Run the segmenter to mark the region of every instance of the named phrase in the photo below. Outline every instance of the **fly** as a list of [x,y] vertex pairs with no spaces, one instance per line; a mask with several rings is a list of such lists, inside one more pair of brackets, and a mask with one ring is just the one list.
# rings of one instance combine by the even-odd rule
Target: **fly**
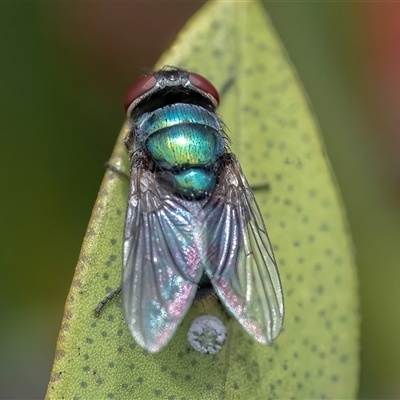
[[139,345],[150,352],[157,352],[167,344],[184,318],[194,299],[200,299],[215,292],[227,310],[256,341],[269,345],[279,336],[283,326],[284,308],[283,294],[276,261],[263,219],[254,196],[235,155],[229,152],[228,139],[216,111],[219,104],[219,94],[212,84],[202,76],[173,67],[165,67],[159,71],[141,78],[129,91],[125,100],[125,108],[129,121],[129,131],[124,141],[130,158],[130,187],[124,232],[122,285],[95,308],[98,313],[106,302],[122,290],[123,310],[130,332]]

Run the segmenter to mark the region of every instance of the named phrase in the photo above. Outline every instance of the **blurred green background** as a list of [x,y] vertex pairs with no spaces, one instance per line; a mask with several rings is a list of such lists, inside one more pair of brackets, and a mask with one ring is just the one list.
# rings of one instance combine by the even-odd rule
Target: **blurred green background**
[[[104,171],[103,164],[109,157],[124,117],[122,106],[125,91],[141,73],[150,69],[190,16],[201,6],[201,2],[49,2],[37,3],[3,2],[0,6],[0,157],[1,167],[0,316],[0,399],[43,399],[49,376],[64,305],[83,237]],[[362,306],[360,399],[400,398],[400,311],[400,140],[400,7],[398,3],[380,2],[317,2],[266,2],[265,6],[275,24],[310,98],[321,127],[329,156],[344,198],[357,252]]]

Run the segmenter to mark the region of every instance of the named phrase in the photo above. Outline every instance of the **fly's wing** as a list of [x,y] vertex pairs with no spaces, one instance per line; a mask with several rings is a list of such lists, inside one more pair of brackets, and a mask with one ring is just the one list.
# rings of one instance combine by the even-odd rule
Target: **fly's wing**
[[207,256],[206,271],[216,292],[227,308],[250,335],[263,344],[271,344],[278,336],[282,329],[284,313],[283,295],[275,258],[261,214],[253,194],[236,158],[232,155],[228,155],[228,159],[224,165],[219,184],[204,209],[207,220],[208,238],[209,242]]
[[123,257],[123,287],[122,292],[124,313],[129,328],[136,342],[150,352],[158,352],[173,335],[192,303],[197,288],[197,284],[203,272],[200,263],[202,245],[197,223],[193,220],[195,213],[186,207],[185,201],[172,196],[155,182],[153,173],[135,166],[131,173],[132,179],[125,226]]

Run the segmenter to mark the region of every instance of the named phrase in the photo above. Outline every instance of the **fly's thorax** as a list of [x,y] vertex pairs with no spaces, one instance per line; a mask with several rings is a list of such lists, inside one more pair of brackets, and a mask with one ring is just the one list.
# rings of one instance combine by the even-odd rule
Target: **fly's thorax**
[[138,118],[136,125],[136,135],[139,143],[146,151],[156,166],[156,176],[164,187],[168,187],[184,197],[194,199],[202,198],[214,190],[216,182],[216,170],[215,165],[220,157],[225,153],[225,145],[219,120],[217,115],[197,105],[179,103],[166,106],[151,112],[144,114]]

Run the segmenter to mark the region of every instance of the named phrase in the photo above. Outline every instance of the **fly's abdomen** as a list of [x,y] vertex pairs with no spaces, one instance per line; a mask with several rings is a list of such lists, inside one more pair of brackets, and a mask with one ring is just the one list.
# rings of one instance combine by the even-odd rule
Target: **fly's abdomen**
[[175,174],[175,190],[179,193],[186,197],[192,197],[196,198],[198,197],[202,197],[206,194],[212,192],[216,183],[215,172],[207,170],[203,168],[191,168]]
[[178,103],[161,108],[155,111],[144,114],[139,118],[137,126],[137,134],[140,141],[154,161],[160,171],[165,184],[166,180],[174,190],[185,197],[198,198],[212,191],[216,185],[216,180],[214,164],[225,151],[224,142],[219,121],[216,115],[199,106]]

